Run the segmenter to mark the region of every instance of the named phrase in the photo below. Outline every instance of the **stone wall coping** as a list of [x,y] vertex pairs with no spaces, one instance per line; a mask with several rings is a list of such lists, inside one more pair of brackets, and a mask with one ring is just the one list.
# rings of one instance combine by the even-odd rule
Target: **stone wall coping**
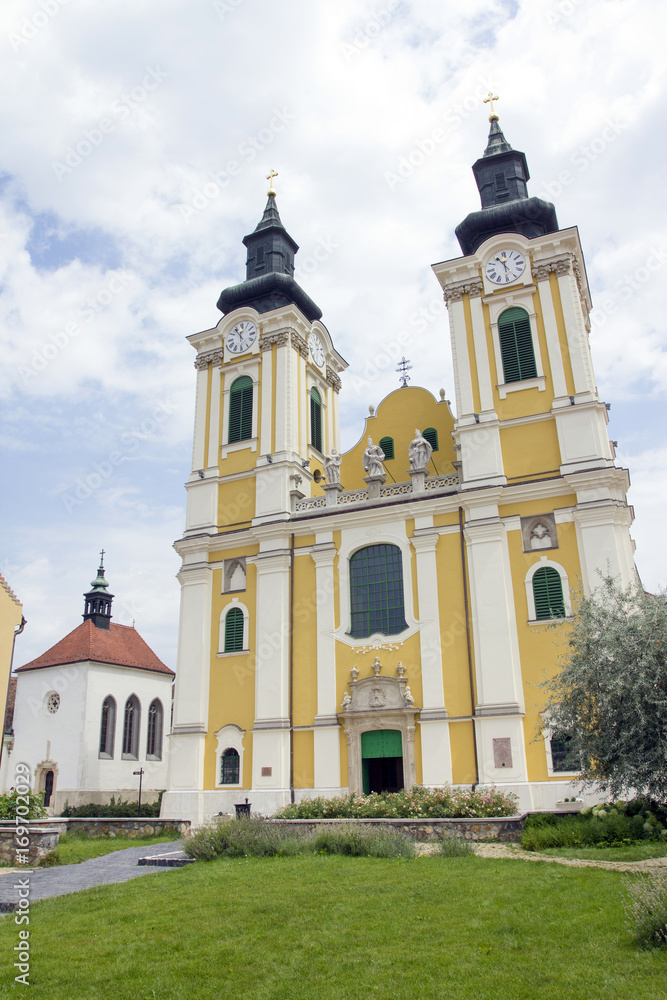
[[345,823],[366,824],[384,822],[400,825],[424,825],[460,823],[475,823],[494,824],[523,822],[530,813],[525,813],[504,817],[436,817],[432,818],[416,817],[372,817],[356,818],[352,817],[338,818],[321,818],[315,817],[302,819],[270,818],[267,822],[298,824],[336,824]]
[[15,832],[18,826],[28,826],[30,833],[41,834],[52,834],[60,832],[59,827],[51,825],[31,825],[36,821],[28,821],[17,823],[13,821],[0,822],[0,834]]

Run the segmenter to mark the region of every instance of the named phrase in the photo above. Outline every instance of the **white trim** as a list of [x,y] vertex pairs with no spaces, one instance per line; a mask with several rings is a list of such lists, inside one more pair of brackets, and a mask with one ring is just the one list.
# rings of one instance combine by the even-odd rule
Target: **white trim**
[[553,762],[551,746],[551,741],[553,734],[553,730],[549,727],[546,713],[542,712],[540,714],[545,721],[545,727],[542,733],[546,757],[548,777],[557,778],[561,777],[568,778],[580,776],[581,772],[577,770],[566,771],[553,769]]
[[550,622],[561,621],[563,618],[537,619],[536,615],[534,595],[532,583],[533,577],[538,569],[546,567],[555,569],[558,573],[561,580],[566,617],[570,617],[572,613],[570,591],[567,573],[561,565],[545,556],[541,556],[539,560],[530,567],[526,575],[525,580],[529,624],[546,624]]
[[[497,386],[500,398],[505,399],[508,393],[515,392],[520,390],[536,388],[541,392],[545,390],[545,376],[539,376],[529,379],[521,380],[513,382],[500,384]],[[525,422],[532,422],[532,417]]]
[[[224,789],[229,788],[238,788],[243,787],[243,739],[246,731],[234,724],[227,724],[216,732],[217,744],[215,753],[216,757],[215,787]],[[235,749],[239,756],[239,782],[231,784],[222,784],[221,779],[221,760],[225,749]]]
[[[249,613],[247,607],[239,601],[237,597],[234,597],[231,602],[225,605],[220,613],[219,624],[218,649],[217,655],[240,655],[249,651],[248,645],[249,625]],[[243,649],[239,651],[224,651],[225,633],[225,623],[227,615],[233,608],[237,608],[241,610],[243,614]]]

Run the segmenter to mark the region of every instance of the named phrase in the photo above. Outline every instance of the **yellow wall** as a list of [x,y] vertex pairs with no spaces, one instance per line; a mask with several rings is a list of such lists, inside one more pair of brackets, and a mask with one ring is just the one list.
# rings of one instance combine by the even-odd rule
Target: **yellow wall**
[[20,626],[22,619],[22,605],[1,574],[0,576],[0,709],[2,713],[0,717],[4,721],[4,716],[6,705],[6,697],[10,672],[15,631]]

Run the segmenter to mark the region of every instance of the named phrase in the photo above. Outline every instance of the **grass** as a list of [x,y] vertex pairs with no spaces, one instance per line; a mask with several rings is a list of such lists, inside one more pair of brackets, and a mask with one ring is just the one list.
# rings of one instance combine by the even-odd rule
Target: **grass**
[[540,854],[568,858],[588,860],[629,862],[657,858],[667,857],[667,844],[652,842],[639,842],[618,847],[601,847],[551,848],[541,849]]
[[[367,997],[428,1000],[597,1000],[659,1000],[667,998],[667,950],[642,950],[634,946],[624,924],[622,875],[604,870],[475,858],[376,859],[320,855],[271,858],[221,858],[111,886],[33,904],[30,912],[31,1000],[193,1000],[235,1000],[241,993],[259,1000],[359,1000]],[[10,957],[19,931],[10,917],[0,921],[0,947],[7,960],[0,967],[0,996],[16,996]]]
[[140,847],[180,839],[180,835],[175,831],[155,837],[141,838],[119,837],[115,838],[101,837],[84,837],[69,833],[60,836],[57,848],[49,856],[48,866],[74,864],[130,847]]

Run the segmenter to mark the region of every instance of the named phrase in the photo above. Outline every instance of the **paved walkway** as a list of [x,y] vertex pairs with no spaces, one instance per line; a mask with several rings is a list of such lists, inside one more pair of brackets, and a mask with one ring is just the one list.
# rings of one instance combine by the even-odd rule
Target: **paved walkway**
[[662,869],[667,872],[667,857],[648,859],[634,862],[622,861],[602,861],[566,858],[526,851],[515,845],[503,843],[499,844],[480,843],[473,845],[475,853],[480,857],[493,858],[509,858],[524,861],[541,861],[576,867],[593,867],[622,872],[640,872],[649,870]]
[[18,880],[29,878],[30,902],[75,892],[98,886],[124,882],[138,877],[170,870],[161,866],[140,866],[137,860],[148,855],[152,857],[180,850],[181,840],[121,850],[79,863],[42,869],[34,869],[28,877],[24,868],[0,874],[0,910],[7,912],[18,902]]

